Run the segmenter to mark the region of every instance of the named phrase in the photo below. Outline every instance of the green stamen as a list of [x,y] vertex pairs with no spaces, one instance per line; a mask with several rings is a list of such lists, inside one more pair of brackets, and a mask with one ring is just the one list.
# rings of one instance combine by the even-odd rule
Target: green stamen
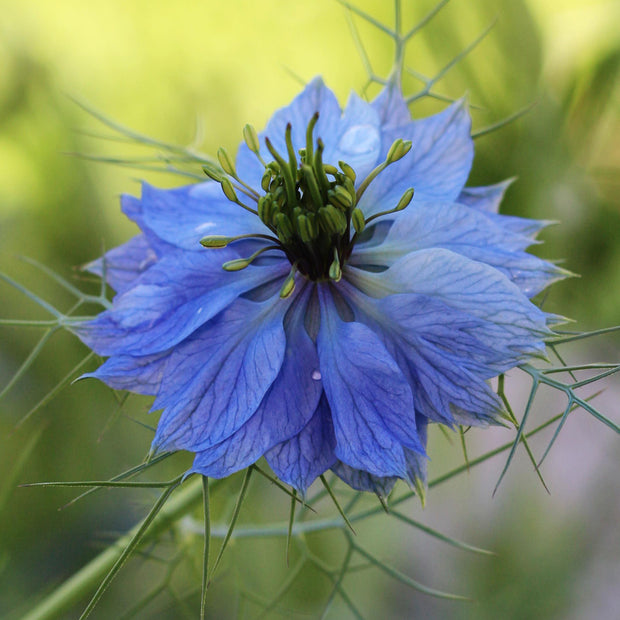
[[295,277],[297,270],[297,263],[293,263],[290,271],[281,288],[280,293],[280,297],[284,299],[289,297],[295,289]]
[[[223,268],[229,271],[244,269],[264,252],[275,248],[285,253],[292,267],[280,290],[280,297],[285,298],[294,293],[296,273],[313,281],[339,281],[358,236],[373,219],[404,209],[412,201],[413,189],[407,190],[394,209],[376,214],[367,219],[357,205],[364,192],[375,178],[390,165],[405,156],[411,148],[411,142],[399,139],[392,144],[385,159],[362,181],[357,190],[355,184],[357,176],[354,169],[344,161],[338,161],[338,167],[323,162],[324,144],[320,136],[314,143],[313,134],[320,115],[314,113],[306,127],[305,146],[296,153],[292,137],[293,127],[288,123],[284,133],[286,155],[279,153],[269,139],[265,138],[266,148],[274,160],[265,164],[259,153],[260,147],[258,135],[251,125],[244,126],[243,136],[248,149],[256,155],[265,168],[261,181],[262,197],[238,178],[233,160],[223,148],[218,151],[218,160],[222,170],[212,166],[205,167],[206,174],[220,184],[225,195],[229,200],[256,214],[273,235],[250,234],[233,237],[214,235],[203,238],[201,242],[207,248],[222,248],[236,241],[249,238],[264,239],[270,243],[247,258],[240,258],[224,263]],[[251,196],[257,203],[257,211],[251,209],[239,201],[238,191]]]
[[283,177],[286,189],[288,201],[291,206],[297,203],[295,188],[295,182],[288,166],[286,162],[273,146],[269,138],[265,138],[265,142],[268,149],[280,167],[280,172]]
[[390,210],[380,212],[371,216],[364,221],[366,225],[370,222],[380,217],[400,211],[406,208],[410,203],[413,198],[414,194],[414,188],[408,188],[403,195],[399,201],[396,207]]
[[412,141],[404,141],[401,139],[397,139],[392,145],[389,150],[385,161],[374,169],[363,182],[358,189],[356,193],[356,202],[358,202],[369,185],[378,175],[390,165],[401,159],[403,157],[409,152],[412,146]]
[[276,243],[279,241],[274,237],[269,235],[259,234],[245,234],[233,237],[230,237],[219,235],[206,236],[200,240],[201,245],[207,248],[214,249],[218,249],[226,247],[231,243],[240,240],[255,238],[265,239]]
[[246,268],[259,256],[263,253],[269,250],[276,249],[282,249],[277,245],[270,245],[262,248],[253,253],[250,257],[237,259],[229,261],[223,263],[222,268],[227,271],[239,271]]

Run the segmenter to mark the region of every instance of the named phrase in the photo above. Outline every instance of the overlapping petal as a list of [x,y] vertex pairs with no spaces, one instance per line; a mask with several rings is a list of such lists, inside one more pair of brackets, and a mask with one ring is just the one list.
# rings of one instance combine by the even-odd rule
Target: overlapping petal
[[379,245],[358,248],[350,264],[367,264],[387,267],[410,252],[426,248],[443,248],[496,268],[513,282],[529,297],[536,295],[554,281],[564,278],[566,272],[560,268],[523,251],[532,241],[528,238],[490,222],[486,215],[457,203],[416,201],[411,207],[395,218],[383,242]]
[[131,288],[115,298],[114,307],[77,330],[81,339],[100,355],[148,355],[166,350],[182,341],[236,299],[239,295],[271,280],[287,274],[287,264],[283,261],[263,266],[251,266],[241,272],[229,272],[222,269],[222,262],[240,257],[234,250],[226,249],[199,253],[177,252],[165,256],[134,281]]
[[452,105],[444,111],[436,115],[393,128],[384,129],[382,136],[382,151],[380,159],[385,157],[391,145],[396,139],[411,140],[413,145],[411,152],[404,158],[390,166],[373,181],[360,201],[360,207],[367,216],[395,207],[403,193],[412,186],[415,190],[417,199],[422,201],[437,200],[455,201],[461,192],[468,177],[473,159],[473,142],[470,135],[471,123],[466,104],[462,101]]
[[281,480],[304,493],[314,480],[335,464],[337,458],[335,454],[336,440],[334,434],[331,411],[324,393],[311,419],[301,431],[293,437],[275,446],[265,454],[267,461],[274,472]]
[[[393,209],[406,189],[415,187],[415,198],[407,209],[372,222],[343,259],[341,280],[318,270],[315,280],[297,271],[294,291],[279,292],[293,262],[291,247],[234,273],[221,268],[224,262],[246,256],[260,240],[238,242],[224,249],[203,249],[199,242],[205,235],[235,236],[271,232],[261,219],[226,199],[218,183],[207,182],[165,191],[143,184],[141,198],[122,197],[123,211],[141,228],[142,234],[86,267],[103,276],[117,292],[112,308],[76,330],[86,344],[109,359],[91,375],[113,387],[156,396],[152,409],[162,411],[153,444],[155,450],[188,449],[196,454],[192,471],[219,478],[249,466],[264,455],[278,478],[304,493],[314,480],[330,468],[351,487],[387,496],[398,478],[417,486],[426,482],[428,423],[482,425],[501,422],[502,404],[488,380],[534,356],[542,356],[554,317],[541,311],[529,299],[566,273],[554,265],[524,252],[546,223],[498,214],[498,207],[510,181],[487,187],[465,188],[474,155],[467,104],[458,101],[436,116],[412,120],[398,86],[392,81],[371,104],[352,94],[344,110],[321,80],[316,78],[286,107],[276,112],[260,136],[262,158],[272,160],[263,138],[286,155],[285,132],[290,123],[294,151],[305,147],[307,126],[315,112],[320,113],[314,134],[324,142],[323,162],[334,166],[342,159],[357,172],[356,186],[383,160],[395,139],[412,140],[412,151],[379,174],[366,189],[359,206],[366,217]],[[264,167],[244,143],[236,156],[237,174],[260,195]]]
[[327,285],[318,285],[321,308],[321,323],[317,343],[323,384],[332,413],[336,443],[336,454],[341,461],[355,468],[364,470],[377,476],[395,476],[406,478],[407,474],[403,446],[422,452],[424,448],[416,431],[412,392],[406,379],[377,336],[366,326],[357,322],[345,322],[340,318]]
[[153,405],[154,410],[163,409],[153,444],[156,449],[183,449],[200,452],[221,442],[229,437],[248,421],[280,372],[286,348],[286,339],[283,321],[289,303],[270,300],[260,303],[239,299],[174,349],[168,358],[159,393]]
[[[211,477],[223,477],[252,464],[274,446],[299,435],[310,422],[318,406],[322,391],[321,380],[317,375],[319,364],[316,348],[303,327],[305,307],[310,290],[300,294],[285,318],[286,347],[280,371],[253,415],[233,434],[220,443],[197,453],[193,468]],[[325,441],[317,442],[317,447],[324,450]],[[321,462],[321,455],[317,454],[314,460]]]

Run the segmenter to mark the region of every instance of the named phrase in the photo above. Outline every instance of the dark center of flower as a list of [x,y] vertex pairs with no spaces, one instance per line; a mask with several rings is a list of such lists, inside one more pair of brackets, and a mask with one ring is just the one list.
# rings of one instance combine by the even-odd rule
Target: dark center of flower
[[[224,263],[223,268],[227,270],[237,270],[245,268],[258,256],[270,250],[282,250],[292,265],[290,274],[281,291],[282,296],[288,296],[294,288],[294,278],[296,271],[312,281],[340,280],[343,267],[351,253],[358,236],[370,221],[384,215],[405,209],[413,198],[413,188],[408,189],[394,208],[366,218],[357,205],[368,186],[385,168],[405,156],[411,148],[411,142],[399,139],[394,142],[385,160],[379,165],[355,188],[356,172],[346,162],[338,161],[338,167],[323,162],[324,144],[320,137],[314,145],[313,132],[319,117],[315,112],[306,129],[306,145],[296,153],[292,143],[292,126],[288,124],[285,131],[286,157],[278,152],[269,139],[265,137],[265,143],[273,160],[266,164],[260,153],[258,135],[249,124],[244,129],[244,141],[265,168],[260,185],[265,193],[261,195],[238,177],[232,161],[224,149],[219,149],[218,155],[221,171],[209,165],[204,168],[206,174],[221,184],[224,193],[228,199],[258,216],[273,235],[244,235],[237,237],[209,236],[200,241],[207,248],[220,248],[240,239],[260,238],[272,241],[273,245],[265,245],[249,257]],[[238,199],[237,190],[256,202],[256,209],[249,207]]]

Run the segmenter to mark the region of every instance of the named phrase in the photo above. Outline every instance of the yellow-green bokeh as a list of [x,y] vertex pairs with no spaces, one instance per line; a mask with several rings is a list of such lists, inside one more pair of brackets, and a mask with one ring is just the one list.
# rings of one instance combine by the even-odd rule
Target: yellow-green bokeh
[[[76,157],[75,153],[129,157],[137,152],[131,145],[92,138],[86,133],[111,133],[71,101],[80,100],[136,131],[171,143],[192,144],[211,156],[220,145],[234,153],[245,122],[261,128],[275,109],[289,102],[304,82],[321,73],[343,105],[350,91],[363,89],[368,79],[341,6],[333,0],[0,0],[0,269],[65,310],[71,302],[57,286],[17,258],[25,254],[57,269],[65,278],[76,278],[73,269],[130,237],[137,229],[119,213],[118,194],[139,192],[139,178],[166,186],[184,182],[178,177],[98,164]],[[580,326],[597,327],[620,323],[620,202],[618,191],[620,159],[620,5],[617,1],[567,0],[453,0],[413,41],[406,57],[409,66],[431,77],[497,19],[488,37],[437,84],[436,91],[452,98],[468,95],[476,130],[536,102],[530,113],[497,133],[478,139],[472,183],[491,183],[517,176],[504,204],[505,212],[561,222],[542,236],[548,243],[534,251],[565,260],[565,266],[583,277],[558,285],[546,302],[549,309],[577,319]],[[0,502],[0,617],[32,602],[37,593],[68,576],[96,552],[89,542],[107,540],[101,533],[127,529],[143,514],[151,496],[101,495],[60,513],[55,510],[73,495],[43,489],[14,489],[22,480],[104,479],[139,462],[149,447],[150,434],[125,417],[105,428],[116,404],[106,389],[91,382],[70,386],[16,431],[13,426],[85,355],[85,349],[69,336],[59,334],[0,406]],[[533,475],[524,475],[535,495],[512,486],[516,504],[502,504],[495,519],[486,515],[489,531],[476,531],[474,510],[454,484],[437,503],[449,511],[462,501],[463,531],[504,554],[492,565],[467,557],[457,562],[463,575],[437,575],[430,555],[399,558],[400,565],[436,586],[473,589],[480,599],[475,609],[425,601],[380,579],[357,582],[359,598],[386,617],[409,617],[413,609],[423,617],[501,618],[562,618],[572,599],[582,557],[588,557],[594,535],[576,516],[555,526],[544,519],[548,499],[540,497]],[[0,328],[0,390],[26,358],[41,334],[28,329]],[[279,546],[255,549],[252,545],[234,550],[236,560],[265,568],[260,579],[276,581],[286,575]],[[354,19],[378,76],[388,73],[394,52],[386,35]],[[33,303],[0,282],[1,317],[28,318],[45,316]],[[134,572],[109,596],[97,618],[116,617],[139,588],[150,589]],[[386,24],[393,23],[393,3],[385,0],[358,0],[355,4]],[[429,11],[434,2],[403,0],[403,20],[407,28]],[[363,532],[396,555],[399,546],[379,522]],[[429,98],[412,107],[418,117],[442,109],[444,103]],[[432,466],[444,470],[441,459],[460,459],[456,446],[439,450]],[[148,423],[146,402],[134,398],[129,413]],[[307,576],[306,597],[326,593],[314,574]],[[286,518],[286,498],[269,513],[272,518]],[[177,617],[178,610],[169,600],[158,618]],[[589,499],[608,505],[596,480]],[[409,75],[404,84],[410,94],[422,85]],[[226,606],[227,589],[213,598]],[[424,553],[443,553],[419,541]],[[475,480],[464,485],[476,498]],[[184,586],[196,585],[195,575],[188,575]],[[566,477],[576,465],[567,462]]]

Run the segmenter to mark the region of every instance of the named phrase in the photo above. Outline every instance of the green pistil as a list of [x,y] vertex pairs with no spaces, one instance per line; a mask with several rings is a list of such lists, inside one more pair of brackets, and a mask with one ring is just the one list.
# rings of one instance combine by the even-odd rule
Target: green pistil
[[[243,132],[245,143],[265,168],[261,182],[262,196],[238,177],[232,160],[224,149],[218,150],[218,160],[222,170],[211,167],[204,169],[208,176],[220,183],[225,196],[231,201],[257,215],[273,235],[250,234],[236,237],[210,236],[202,239],[200,243],[209,248],[222,248],[235,241],[250,238],[267,239],[274,244],[260,248],[249,257],[225,262],[223,268],[229,271],[244,269],[265,252],[275,249],[284,252],[293,267],[281,287],[280,296],[285,299],[293,292],[297,273],[313,281],[339,281],[358,235],[374,219],[404,209],[412,201],[413,189],[408,189],[395,207],[366,218],[357,206],[362,196],[372,181],[386,168],[406,155],[411,148],[411,142],[397,139],[391,147],[385,161],[380,164],[355,188],[356,172],[347,162],[339,161],[337,167],[323,162],[324,143],[319,137],[314,144],[313,134],[319,115],[315,112],[306,129],[306,146],[296,155],[292,139],[292,125],[288,124],[285,130],[286,155],[279,153],[267,137],[264,143],[274,160],[266,164],[261,156],[258,136],[252,125],[245,125]],[[256,209],[243,204],[236,195],[238,190],[257,203]]]

